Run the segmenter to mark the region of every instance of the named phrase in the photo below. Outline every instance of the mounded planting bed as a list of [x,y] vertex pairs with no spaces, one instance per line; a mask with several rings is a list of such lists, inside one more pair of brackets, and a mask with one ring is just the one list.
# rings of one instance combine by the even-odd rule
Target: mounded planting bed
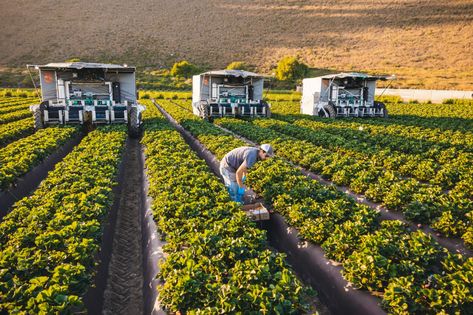
[[0,192],[0,219],[8,213],[10,207],[17,201],[27,196],[36,189],[40,183],[54,167],[60,161],[68,154],[72,151],[75,146],[79,144],[83,137],[83,133],[76,133],[71,139],[67,140],[54,151],[32,168],[25,174],[15,179],[14,183],[9,185],[6,189]]
[[[413,231],[405,224],[397,220],[379,220],[379,212],[361,204],[332,188],[322,185],[308,178],[293,166],[279,159],[274,159],[257,164],[248,177],[249,185],[265,198],[268,203],[273,205],[273,209],[280,213],[290,225],[297,229],[301,238],[322,246],[326,257],[343,264],[342,275],[354,287],[368,290],[374,295],[382,296],[382,307],[392,313],[415,312],[447,312],[460,311],[468,313],[471,309],[471,280],[469,276],[473,267],[473,259],[451,254],[431,237],[420,231]],[[235,147],[242,145],[241,141],[206,122],[201,121],[188,112],[179,108],[168,102],[164,101],[160,103],[188,130],[218,157]]]

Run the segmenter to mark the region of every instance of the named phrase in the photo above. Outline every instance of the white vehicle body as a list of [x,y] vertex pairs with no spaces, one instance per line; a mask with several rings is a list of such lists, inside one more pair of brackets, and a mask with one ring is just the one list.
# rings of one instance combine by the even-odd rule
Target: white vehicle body
[[98,124],[125,123],[136,130],[141,124],[141,112],[146,108],[137,102],[135,78],[135,68],[121,65],[76,62],[70,63],[52,63],[44,65],[28,66],[28,70],[32,66],[39,72],[42,102],[38,105],[34,105],[30,108],[35,114],[36,127],[52,124],[82,124],[87,123]]
[[263,92],[265,76],[251,72],[240,70],[219,70],[217,71],[211,71],[193,76],[193,88],[192,101],[194,114],[204,118],[212,117],[235,116],[268,116],[270,113],[270,105],[263,101]]
[[307,78],[303,80],[303,90],[301,102],[301,114],[315,115],[332,118],[339,117],[387,117],[387,111],[383,103],[375,101],[376,80],[380,79],[385,80],[389,78],[385,76],[373,76],[361,73],[341,73],[337,74],[323,76],[312,78]]

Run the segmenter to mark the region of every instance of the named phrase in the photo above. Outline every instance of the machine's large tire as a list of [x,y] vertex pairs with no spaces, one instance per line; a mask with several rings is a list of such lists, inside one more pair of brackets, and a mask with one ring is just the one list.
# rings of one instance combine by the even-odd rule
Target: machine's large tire
[[318,115],[320,117],[331,118],[335,118],[336,116],[336,112],[335,107],[331,104],[327,104],[323,106],[323,110],[321,109],[319,110]]
[[128,133],[130,137],[135,138],[139,138],[141,134],[141,128],[140,119],[137,107],[130,107],[128,121]]
[[42,110],[41,110],[38,105],[38,108],[35,108],[33,112],[34,120],[34,127],[36,130],[44,128],[43,115],[43,114]]

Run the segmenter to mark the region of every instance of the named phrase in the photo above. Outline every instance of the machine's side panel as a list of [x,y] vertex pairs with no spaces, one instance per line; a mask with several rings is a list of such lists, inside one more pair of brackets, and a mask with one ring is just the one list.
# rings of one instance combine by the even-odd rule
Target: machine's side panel
[[201,80],[201,75],[195,75],[193,76],[192,85],[192,92],[193,90],[192,96],[193,112],[195,115],[199,115],[198,105],[201,100],[202,100],[201,95],[201,93],[203,88]]
[[57,88],[56,75],[55,71],[51,70],[40,70],[40,80],[41,88],[42,100],[45,101],[52,100],[56,100],[57,98]]
[[57,89],[58,97],[57,95],[58,100],[60,100],[65,103],[66,97],[66,90],[65,83],[63,79],[57,79]]
[[136,90],[135,77],[135,73],[119,73],[120,90],[121,100],[126,101],[124,100],[136,102]]
[[264,80],[262,79],[253,79],[253,100],[261,100],[263,99],[264,87]]
[[372,105],[374,101],[375,97],[376,81],[367,81],[366,84],[368,87],[368,99],[366,100],[368,105]]
[[322,78],[308,78],[303,80],[303,92],[301,102],[301,114],[314,115],[314,111],[315,105],[318,101],[320,96],[322,82]]
[[216,79],[213,77],[207,76],[205,75],[200,77],[200,100],[207,100],[211,98],[211,90],[210,86],[214,83]]
[[320,101],[323,102],[327,102],[329,101],[330,91],[330,86],[331,80],[329,79],[319,79],[321,80],[320,87],[321,87],[320,92]]

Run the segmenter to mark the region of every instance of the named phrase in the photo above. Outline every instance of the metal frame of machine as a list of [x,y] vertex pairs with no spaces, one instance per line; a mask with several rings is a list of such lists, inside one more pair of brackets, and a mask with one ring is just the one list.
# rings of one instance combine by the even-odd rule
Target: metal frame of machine
[[100,124],[123,123],[128,124],[130,133],[138,133],[142,123],[141,114],[145,107],[137,102],[135,75],[135,68],[124,65],[76,62],[69,63],[51,63],[44,65],[27,65],[28,70],[32,68],[39,71],[42,98],[41,103],[30,107],[35,116],[35,128],[42,128],[47,125],[54,124]]
[[395,78],[391,76],[374,76],[361,73],[340,73],[312,78],[303,79],[303,93],[301,101],[301,113],[323,117],[333,118],[338,117],[387,117],[388,113],[385,104],[381,102],[375,101],[376,80],[386,80]]
[[194,114],[206,119],[214,117],[235,116],[264,117],[270,116],[270,105],[263,100],[263,89],[265,76],[251,72],[240,70],[219,70],[217,71],[211,71],[193,76],[193,96],[192,101]]

